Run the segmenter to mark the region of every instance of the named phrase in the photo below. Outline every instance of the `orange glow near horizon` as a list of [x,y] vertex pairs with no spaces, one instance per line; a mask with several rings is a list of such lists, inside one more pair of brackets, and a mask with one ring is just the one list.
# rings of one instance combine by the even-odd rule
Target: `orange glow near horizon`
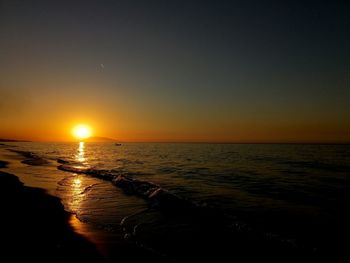
[[[94,137],[109,138],[123,142],[218,142],[251,143],[287,142],[310,143],[336,143],[349,142],[350,126],[343,123],[339,120],[327,121],[316,120],[312,121],[306,119],[300,120],[290,118],[284,123],[273,122],[270,118],[268,123],[255,119],[251,116],[233,116],[231,121],[225,121],[216,116],[209,118],[198,118],[202,115],[185,115],[183,111],[171,114],[161,110],[155,110],[151,113],[147,111],[147,107],[143,110],[142,115],[127,111],[127,105],[123,105],[124,112],[112,110],[103,112],[97,105],[78,110],[74,108],[70,108],[66,105],[67,109],[62,109],[58,114],[56,108],[51,114],[46,114],[50,109],[39,114],[32,106],[34,112],[26,111],[18,117],[9,118],[9,116],[2,121],[0,127],[0,138],[49,142],[67,142],[94,141]],[[75,133],[76,128],[81,126],[87,128]]]

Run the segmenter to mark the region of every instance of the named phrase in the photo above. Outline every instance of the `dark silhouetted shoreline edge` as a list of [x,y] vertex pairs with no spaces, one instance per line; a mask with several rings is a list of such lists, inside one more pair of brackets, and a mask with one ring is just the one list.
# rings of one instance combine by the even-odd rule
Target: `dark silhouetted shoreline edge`
[[[0,171],[0,183],[1,187],[0,196],[0,202],[2,213],[0,220],[0,231],[2,241],[0,259],[9,262],[105,262],[104,258],[98,253],[94,245],[81,236],[75,233],[67,221],[72,215],[65,211],[59,199],[49,195],[43,190],[37,188],[27,187],[22,184],[17,177],[11,174]],[[2,168],[7,164],[3,163]]]

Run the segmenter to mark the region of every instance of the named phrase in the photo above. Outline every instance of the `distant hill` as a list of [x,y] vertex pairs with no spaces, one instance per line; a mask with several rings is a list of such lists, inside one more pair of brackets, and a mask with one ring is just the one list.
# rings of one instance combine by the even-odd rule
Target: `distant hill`
[[84,140],[86,142],[118,142],[118,140],[112,138],[104,137],[91,137]]
[[0,138],[0,142],[31,142],[29,141],[23,140],[19,140],[9,139]]

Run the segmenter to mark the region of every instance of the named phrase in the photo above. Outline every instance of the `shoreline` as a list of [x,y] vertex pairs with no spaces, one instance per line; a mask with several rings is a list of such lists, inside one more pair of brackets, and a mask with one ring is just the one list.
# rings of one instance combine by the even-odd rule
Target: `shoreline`
[[106,262],[94,245],[78,234],[76,234],[68,222],[72,215],[65,211],[59,199],[48,194],[42,189],[24,186],[15,175],[0,171],[0,181],[2,188],[0,192],[0,201],[4,216],[0,216],[0,230],[2,234],[2,239],[6,241],[2,245],[2,253],[1,257],[11,259],[11,261],[23,260],[37,262],[70,262],[74,261],[95,262]]
[[[78,168],[69,165],[69,161],[58,159],[55,169],[73,174],[83,174],[110,182],[115,186],[122,189],[125,195],[130,196],[134,195],[145,199],[149,205],[148,209],[126,216],[117,227],[118,238],[107,236],[111,233],[106,231],[106,235],[98,236],[99,240],[94,241],[87,237],[101,253],[100,247],[105,247],[108,255],[102,254],[110,261],[123,259],[131,261],[143,260],[150,257],[153,262],[157,259],[164,261],[172,260],[179,262],[185,260],[211,259],[216,260],[234,256],[237,260],[247,262],[263,258],[273,262],[279,262],[282,257],[284,262],[313,262],[317,261],[326,262],[330,260],[342,263],[345,257],[343,244],[339,242],[329,243],[316,242],[317,236],[325,235],[332,239],[344,236],[332,234],[333,230],[338,232],[340,228],[329,228],[332,224],[326,220],[320,221],[318,227],[305,229],[308,233],[298,239],[284,237],[282,231],[270,232],[268,226],[275,222],[273,210],[264,216],[265,220],[255,222],[253,217],[245,217],[236,210],[236,216],[232,218],[206,206],[193,206],[162,189],[159,185],[118,174],[118,177],[113,171],[88,168]],[[46,164],[41,164],[45,158],[32,152],[13,150],[8,151],[23,157],[15,161],[23,164],[26,171],[30,166],[36,168]],[[312,225],[303,221],[294,221],[303,218],[287,216],[282,219],[297,231],[302,232],[302,227]],[[84,237],[75,223],[84,222],[73,216],[69,217],[69,224],[72,230]],[[13,170],[8,172],[17,174],[21,180],[26,181],[21,172]],[[11,159],[5,158],[5,162],[0,161],[0,165],[10,163],[10,168],[14,163]],[[322,231],[319,234],[311,229]],[[277,219],[282,217],[278,214]],[[257,213],[257,217],[262,214]]]
[[0,203],[4,216],[0,217],[0,233],[2,233],[2,238],[5,242],[5,246],[2,245],[0,258],[9,259],[14,262],[21,261],[46,262],[89,262],[93,263],[98,262],[104,263],[124,260],[134,262],[145,260],[156,262],[165,262],[166,260],[141,247],[136,246],[133,242],[128,241],[124,239],[124,234],[120,232],[120,237],[116,238],[115,233],[110,233],[92,228],[79,220],[76,215],[66,211],[59,197],[54,196],[43,189],[31,186],[26,186],[16,175],[11,172],[7,172],[6,168],[11,167],[12,162],[0,160],[0,184],[2,188],[0,192]]

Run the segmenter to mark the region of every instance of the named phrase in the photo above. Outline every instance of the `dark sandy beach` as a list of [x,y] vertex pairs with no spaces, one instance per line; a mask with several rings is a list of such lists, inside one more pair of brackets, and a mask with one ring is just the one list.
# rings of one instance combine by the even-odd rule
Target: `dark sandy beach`
[[[14,175],[0,171],[0,183],[1,187],[0,196],[2,215],[0,218],[1,244],[1,260],[6,259],[10,262],[19,262],[24,259],[27,262],[106,262],[93,245],[74,232],[68,222],[71,215],[65,212],[58,198],[46,194],[43,190],[24,186]],[[5,166],[6,162],[1,162],[0,165]]]
[[[2,214],[0,218],[0,231],[1,235],[0,260],[6,259],[9,262],[20,262],[25,260],[25,262],[116,262],[122,260],[128,260],[132,262],[136,262],[140,260],[150,260],[154,262],[162,261],[148,252],[133,246],[120,245],[116,246],[113,254],[107,257],[103,256],[94,244],[75,232],[69,222],[72,219],[73,215],[65,211],[63,206],[59,198],[49,195],[42,189],[24,186],[15,175],[6,172],[0,171],[0,203],[2,210]],[[0,160],[0,168],[4,168],[10,163]]]

